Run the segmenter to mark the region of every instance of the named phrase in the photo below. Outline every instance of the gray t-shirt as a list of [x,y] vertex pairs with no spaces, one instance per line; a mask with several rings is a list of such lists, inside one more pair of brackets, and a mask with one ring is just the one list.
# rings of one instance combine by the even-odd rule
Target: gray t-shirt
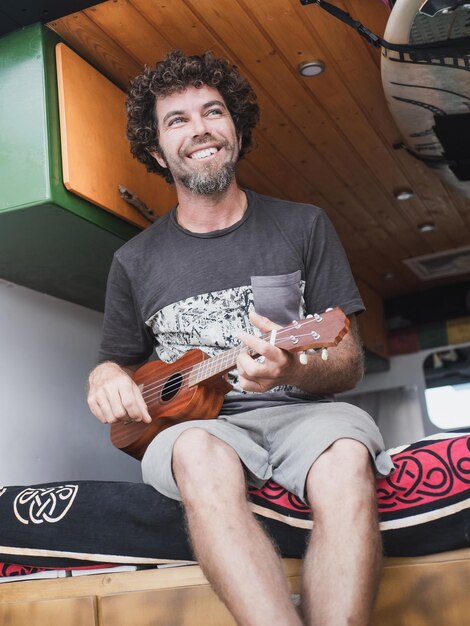
[[[346,256],[333,227],[324,212],[315,206],[279,200],[247,191],[248,207],[242,219],[227,229],[205,233],[192,233],[179,226],[173,210],[128,242],[115,253],[108,280],[102,342],[98,361],[111,360],[125,366],[144,362],[155,352],[157,358],[170,363],[192,348],[199,348],[211,356],[238,344],[237,336],[240,330],[259,334],[249,322],[248,315],[250,308],[283,326],[310,313],[323,313],[327,308],[338,306],[348,315],[362,311],[364,307],[351,273]],[[264,394],[242,392],[236,370],[231,370],[228,381],[235,387],[226,397],[221,413],[232,413],[281,403],[326,400],[291,387],[278,387]]]

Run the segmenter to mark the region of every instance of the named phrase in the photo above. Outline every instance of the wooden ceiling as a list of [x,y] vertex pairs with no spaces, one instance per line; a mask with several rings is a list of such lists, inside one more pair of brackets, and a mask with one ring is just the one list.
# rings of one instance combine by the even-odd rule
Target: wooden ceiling
[[[255,147],[240,165],[239,180],[241,184],[266,194],[316,204],[324,208],[334,223],[345,247],[355,275],[387,298],[433,287],[443,283],[419,280],[403,263],[403,259],[467,245],[470,239],[470,202],[444,185],[433,171],[403,151],[392,148],[401,138],[386,105],[380,75],[380,51],[373,48],[352,30],[315,5],[301,7],[299,0],[110,0],[47,24],[75,50],[123,89],[145,64],[151,66],[171,49],[180,48],[191,55],[209,49],[232,60],[250,81],[257,92],[262,112],[261,124],[255,135]],[[383,35],[390,10],[378,0],[334,0],[335,4],[347,11],[379,35]],[[314,78],[302,78],[296,70],[300,62],[319,58],[326,64],[326,72]],[[401,203],[394,198],[394,191],[411,188],[415,194],[413,199]],[[420,233],[416,226],[430,220],[438,226],[434,232]]]

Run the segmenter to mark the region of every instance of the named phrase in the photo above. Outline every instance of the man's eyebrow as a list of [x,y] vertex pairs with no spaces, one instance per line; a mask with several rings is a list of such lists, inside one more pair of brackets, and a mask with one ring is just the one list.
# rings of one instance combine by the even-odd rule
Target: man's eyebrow
[[[204,110],[209,108],[213,106],[221,106],[226,109],[226,106],[224,102],[219,100],[211,100],[203,105],[202,107]],[[186,111],[182,110],[174,110],[169,112],[162,118],[162,123],[164,123],[170,118],[174,116],[184,115]]]
[[226,108],[226,106],[224,102],[219,100],[213,100],[209,102],[204,104],[203,107],[205,109],[209,108],[213,106],[221,106],[225,108]]
[[162,122],[163,123],[169,118],[176,115],[183,115],[185,111],[181,110],[173,110],[175,111],[170,111],[163,117]]

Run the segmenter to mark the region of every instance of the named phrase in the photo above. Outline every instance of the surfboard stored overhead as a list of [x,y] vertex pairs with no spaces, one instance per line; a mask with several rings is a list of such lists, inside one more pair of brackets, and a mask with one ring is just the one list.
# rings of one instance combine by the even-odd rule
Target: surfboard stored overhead
[[[397,0],[390,15],[384,35],[386,42],[419,47],[405,51],[382,49],[381,73],[384,90],[389,108],[403,137],[403,147],[434,169],[443,180],[470,199],[470,3],[454,0]],[[437,46],[419,49],[420,45],[433,43]]]

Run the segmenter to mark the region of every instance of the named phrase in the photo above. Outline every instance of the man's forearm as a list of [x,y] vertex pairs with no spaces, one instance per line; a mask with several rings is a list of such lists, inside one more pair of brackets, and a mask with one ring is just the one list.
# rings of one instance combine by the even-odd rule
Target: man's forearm
[[309,355],[307,364],[302,365],[297,354],[292,360],[292,384],[309,393],[327,394],[343,392],[352,389],[361,381],[363,374],[363,351],[355,317],[351,317],[350,331],[337,346],[328,350],[328,360],[323,360],[319,354]]
[[[350,331],[344,336],[340,343],[329,351],[329,358],[326,362],[318,356],[309,356],[307,364],[301,364],[299,355],[272,345],[262,338],[242,332],[239,337],[256,354],[262,358],[252,358],[247,352],[241,352],[237,360],[240,385],[245,391],[263,392],[281,385],[292,385],[314,394],[328,394],[342,392],[353,388],[361,380],[363,373],[363,362],[362,349],[355,316],[350,316]],[[251,322],[264,333],[281,328],[267,318],[253,312],[249,314]]]
[[299,363],[294,365],[295,369],[292,378],[295,386],[309,393],[322,394],[331,394],[343,392],[352,389],[357,386],[362,379],[363,375],[363,359],[360,355],[355,359],[351,358],[345,359],[338,359],[330,357],[326,362],[318,355],[309,356],[308,364],[304,365]]

